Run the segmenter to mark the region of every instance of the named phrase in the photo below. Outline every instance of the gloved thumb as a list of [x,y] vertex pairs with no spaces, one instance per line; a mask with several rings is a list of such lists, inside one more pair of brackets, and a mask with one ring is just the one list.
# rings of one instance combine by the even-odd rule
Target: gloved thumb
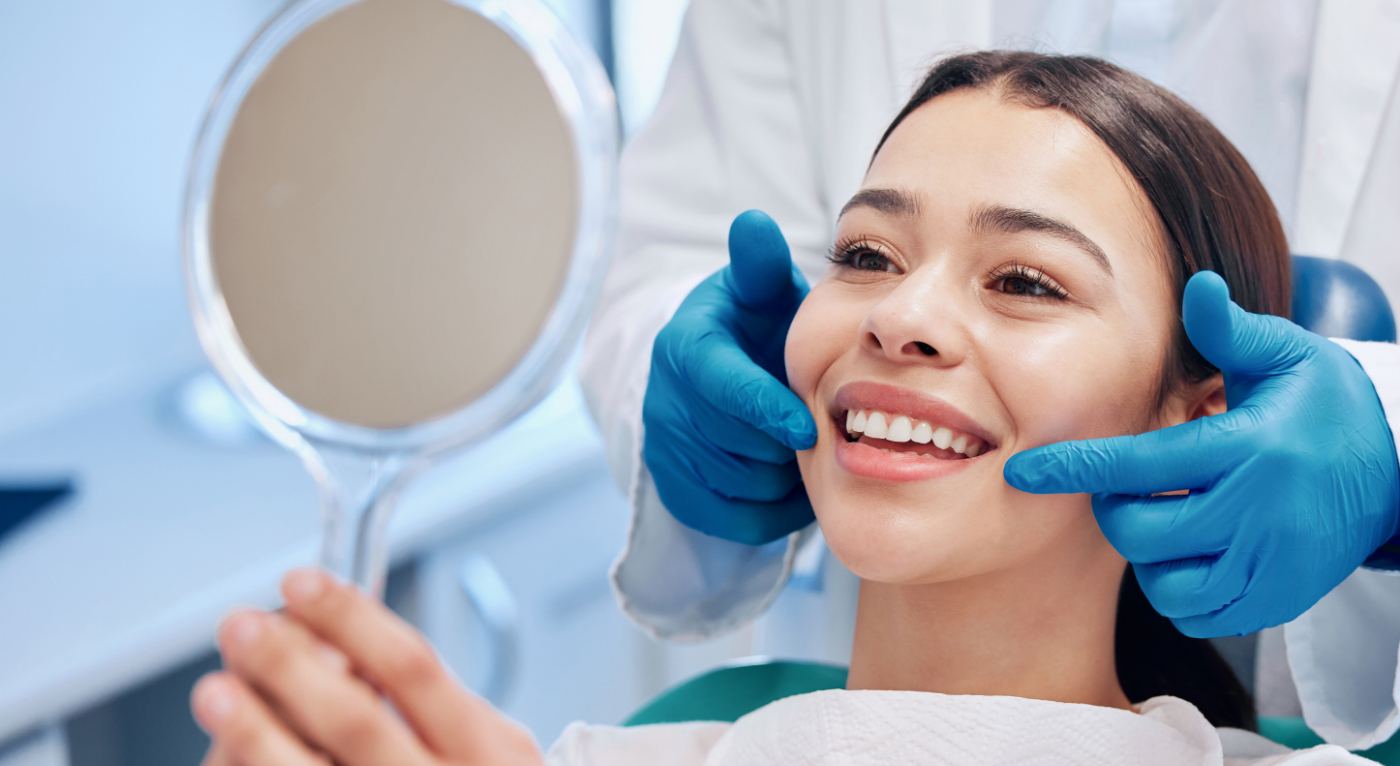
[[793,267],[789,248],[780,229],[770,216],[758,210],[749,210],[737,216],[731,225],[728,240],[730,259],[731,285],[740,304],[752,309],[772,308],[793,310],[808,291],[806,281]]
[[1205,359],[1224,372],[1248,375],[1257,375],[1285,368],[1296,362],[1307,347],[1305,331],[1283,318],[1247,312],[1230,299],[1228,286],[1220,276],[1212,271],[1201,271],[1191,277],[1183,291],[1182,316],[1188,338]]

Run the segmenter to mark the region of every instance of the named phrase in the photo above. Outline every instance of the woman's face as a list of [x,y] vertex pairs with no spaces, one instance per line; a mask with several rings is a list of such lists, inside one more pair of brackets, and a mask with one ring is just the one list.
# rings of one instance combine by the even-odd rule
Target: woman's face
[[878,152],[862,187],[840,214],[834,264],[802,305],[787,336],[786,357],[790,385],[811,409],[820,430],[815,448],[798,454],[799,465],[828,544],[843,562],[862,578],[891,583],[944,582],[1056,556],[1099,558],[1111,552],[1098,530],[1086,495],[1031,496],[1013,489],[1002,480],[1003,462],[1019,450],[1059,441],[1135,433],[1186,419],[1192,406],[1177,394],[1159,411],[1156,393],[1176,320],[1161,234],[1149,201],[1106,146],[1076,119],[1058,110],[1028,108],[1004,102],[993,92],[958,90],[935,98],[907,117]]

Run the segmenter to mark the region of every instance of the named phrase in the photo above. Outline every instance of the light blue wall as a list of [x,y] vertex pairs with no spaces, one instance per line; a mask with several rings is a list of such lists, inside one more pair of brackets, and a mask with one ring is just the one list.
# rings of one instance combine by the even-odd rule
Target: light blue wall
[[[183,293],[179,232],[185,169],[197,129],[216,85],[245,43],[281,3],[276,0],[0,0],[0,438],[76,408],[168,377],[200,360]],[[546,0],[581,37],[601,42],[607,17],[599,0]]]
[[105,0],[11,0],[0,4],[0,372],[0,434],[8,433],[117,390],[139,384],[199,358],[182,292],[178,226],[185,165],[203,110],[223,72],[249,36],[277,5],[271,0],[143,0],[134,3]]

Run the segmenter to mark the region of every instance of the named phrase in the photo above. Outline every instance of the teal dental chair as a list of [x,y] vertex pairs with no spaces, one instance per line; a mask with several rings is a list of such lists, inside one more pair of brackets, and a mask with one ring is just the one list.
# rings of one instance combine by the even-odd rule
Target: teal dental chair
[[[694,721],[731,722],[773,701],[798,694],[845,687],[847,671],[844,667],[816,663],[763,659],[742,661],[704,673],[657,695],[623,723],[627,726]],[[1372,341],[1396,342],[1396,324],[1392,310],[1381,288],[1364,271],[1348,263],[1322,258],[1293,256],[1292,319],[1300,325],[1323,336]],[[1296,750],[1324,743],[1300,718],[1259,718],[1259,733]],[[1384,764],[1400,766],[1400,734],[1390,740],[1359,754]]]

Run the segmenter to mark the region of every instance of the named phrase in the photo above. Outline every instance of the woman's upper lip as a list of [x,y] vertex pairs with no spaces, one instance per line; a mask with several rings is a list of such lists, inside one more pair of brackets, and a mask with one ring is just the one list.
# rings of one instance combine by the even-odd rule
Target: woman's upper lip
[[946,401],[929,393],[876,382],[863,381],[845,384],[837,391],[833,405],[834,414],[850,410],[877,410],[891,414],[907,415],[916,420],[925,420],[935,427],[942,426],[976,436],[993,448],[998,445],[998,440],[985,428],[976,421]]

